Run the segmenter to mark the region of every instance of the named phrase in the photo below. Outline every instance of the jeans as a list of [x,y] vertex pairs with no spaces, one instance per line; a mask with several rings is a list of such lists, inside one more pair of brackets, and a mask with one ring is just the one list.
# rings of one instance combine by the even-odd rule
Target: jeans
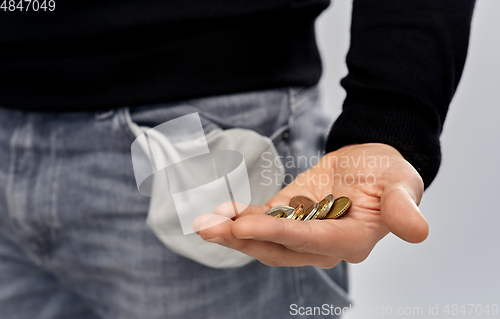
[[[271,138],[282,158],[315,155],[321,150],[330,120],[321,112],[317,88],[283,88],[272,90],[226,95],[179,102],[95,112],[55,113],[29,113],[0,108],[0,319],[27,318],[218,318],[290,318],[290,306],[347,305],[347,270],[344,262],[327,271],[311,267],[269,267],[255,261],[243,267],[230,269],[215,269],[207,267],[173,253],[159,241],[145,223],[150,199],[138,193],[132,166],[130,147],[135,137],[130,129],[130,121],[151,127],[185,114],[199,112],[205,132],[217,127],[224,129],[235,127],[249,128]],[[308,167],[295,166],[286,169],[289,179]]]

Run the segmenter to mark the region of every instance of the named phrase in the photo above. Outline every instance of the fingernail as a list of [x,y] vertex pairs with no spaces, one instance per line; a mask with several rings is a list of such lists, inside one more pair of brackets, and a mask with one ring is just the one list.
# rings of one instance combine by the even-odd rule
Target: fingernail
[[206,242],[215,243],[221,245],[226,245],[226,241],[221,237],[214,237],[216,238],[206,239],[205,240]]

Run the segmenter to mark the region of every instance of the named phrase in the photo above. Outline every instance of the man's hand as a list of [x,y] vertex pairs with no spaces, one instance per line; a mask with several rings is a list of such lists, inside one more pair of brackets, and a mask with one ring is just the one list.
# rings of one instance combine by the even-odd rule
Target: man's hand
[[[373,248],[389,231],[406,241],[413,243],[423,242],[428,234],[428,225],[418,208],[424,189],[422,180],[416,170],[393,147],[383,144],[361,144],[347,146],[325,155],[314,167],[298,176],[294,181],[283,189],[264,206],[250,206],[241,214],[232,219],[225,218],[223,205],[218,215],[212,215],[196,222],[204,224],[199,233],[202,238],[240,251],[257,259],[266,265],[275,266],[297,266],[312,265],[324,268],[331,268],[342,260],[353,263],[359,263],[366,259]],[[345,216],[336,220],[321,220],[299,221],[269,217],[265,214],[270,207],[278,205],[287,205],[293,196],[304,195],[318,202],[330,193],[335,197],[346,196],[351,199],[352,205]],[[212,222],[215,226],[207,228]]]

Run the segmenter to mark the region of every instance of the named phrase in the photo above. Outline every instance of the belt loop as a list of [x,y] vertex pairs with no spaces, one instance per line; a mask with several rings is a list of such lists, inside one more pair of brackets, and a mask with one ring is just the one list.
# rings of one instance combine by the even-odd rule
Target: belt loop
[[289,87],[289,99],[291,114],[295,114],[297,111],[300,105],[298,99],[299,95],[304,91],[304,88],[300,87]]
[[110,109],[108,110],[100,110],[95,112],[95,119],[99,121],[101,120],[105,120],[105,119],[109,118],[114,115],[114,109]]

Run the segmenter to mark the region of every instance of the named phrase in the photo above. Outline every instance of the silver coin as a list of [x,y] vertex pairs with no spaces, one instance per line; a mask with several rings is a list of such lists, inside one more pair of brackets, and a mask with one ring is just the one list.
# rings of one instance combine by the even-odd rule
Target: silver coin
[[278,210],[270,214],[267,215],[270,216],[274,217],[279,218],[283,217],[284,213],[283,211]]
[[294,214],[295,210],[293,208],[291,209],[286,210],[282,213],[285,213],[280,217],[284,218],[288,218],[288,216],[290,216]]
[[295,208],[293,214],[292,214],[286,218],[296,220],[300,220],[304,217],[305,213],[304,206],[305,205],[301,204]]
[[314,219],[323,219],[330,211],[332,207],[334,202],[334,198],[332,194],[328,194],[323,200],[319,202],[319,208],[317,214]]
[[285,218],[290,219],[295,219],[296,210],[295,209],[290,213],[292,214],[290,214]]
[[313,203],[315,204],[311,206],[306,210],[307,212],[307,216],[302,220],[309,220],[313,218],[313,217],[317,212],[319,208],[319,203]]
[[294,208],[289,206],[281,205],[279,206],[275,206],[268,210],[267,215],[269,215],[275,217],[281,214],[283,214],[279,217],[283,217],[283,215],[284,213],[285,215],[288,210],[288,214],[285,216],[288,216],[290,209],[293,213]]

